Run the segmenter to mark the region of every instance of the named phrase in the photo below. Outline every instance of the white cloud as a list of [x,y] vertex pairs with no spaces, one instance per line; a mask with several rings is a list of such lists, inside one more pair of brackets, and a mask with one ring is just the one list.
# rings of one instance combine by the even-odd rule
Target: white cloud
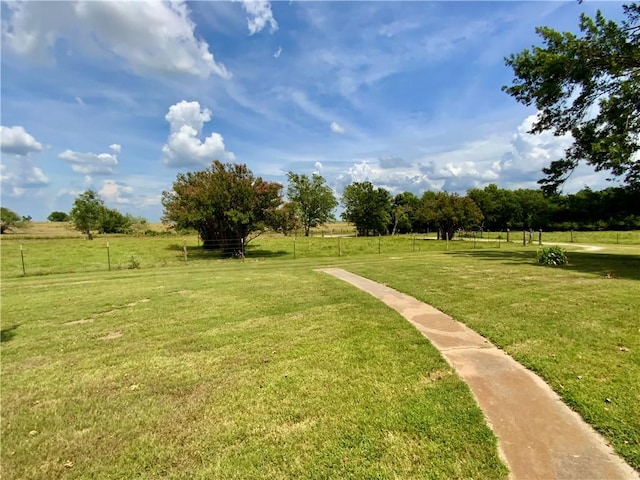
[[76,190],[72,189],[62,188],[61,190],[60,188],[56,194],[57,197],[62,197],[67,196],[72,197],[76,197],[81,194],[86,190]]
[[282,52],[282,48],[280,45],[277,50],[273,55],[274,58],[279,58]]
[[250,35],[261,32],[269,23],[270,29],[270,33],[274,33],[278,28],[278,24],[273,15],[270,2],[262,0],[243,0],[242,5],[247,15],[247,23]]
[[235,155],[231,152],[226,152],[223,136],[215,132],[206,137],[203,142],[200,138],[204,124],[211,119],[211,111],[207,109],[202,110],[198,101],[188,102],[184,100],[171,106],[165,118],[170,123],[170,132],[167,142],[162,149],[163,155],[163,163],[170,167],[175,167],[195,165],[207,165],[216,159],[223,161],[234,161]]
[[43,148],[42,144],[36,140],[33,136],[26,132],[22,126],[18,126],[10,127],[0,126],[0,150],[4,153],[14,154],[21,156],[25,156],[32,152],[40,152]]
[[118,163],[117,157],[115,153],[86,153],[78,152],[67,149],[58,155],[59,158],[70,164],[73,171],[77,173],[88,175],[93,174],[111,174],[115,172],[115,168]]
[[500,173],[503,180],[511,180],[516,181],[528,178],[533,182],[542,177],[542,168],[547,166],[553,161],[563,158],[566,150],[574,141],[570,134],[558,137],[549,131],[534,135],[528,133],[536,119],[538,115],[530,115],[518,126],[517,131],[512,137],[509,151],[504,154],[501,159],[495,166]]
[[321,162],[317,161],[316,161],[314,165],[315,169],[318,173],[321,173],[323,169],[323,164]]
[[51,61],[55,47],[61,41],[68,43],[72,52],[77,48],[92,56],[117,57],[138,74],[150,72],[173,73],[184,73],[206,77],[213,73],[225,78],[231,77],[224,65],[215,61],[206,42],[194,36],[195,25],[190,18],[190,11],[183,0],[157,2],[153,1],[119,2],[78,0],[71,2],[42,2],[20,1],[7,3],[9,14],[2,24],[2,43],[17,54],[27,56],[39,61]]
[[98,192],[99,194],[106,202],[114,204],[131,204],[131,195],[133,192],[133,188],[127,185],[111,180],[104,180],[102,187]]
[[32,167],[28,169],[27,174],[23,176],[22,181],[22,185],[26,187],[38,187],[45,186],[49,184],[49,179],[39,167]]
[[342,134],[345,133],[345,129],[339,124],[334,121],[334,122],[331,123],[330,127],[331,131],[338,134]]
[[376,187],[381,187],[386,189],[393,195],[405,191],[409,191],[418,194],[426,190],[440,190],[444,182],[432,179],[415,165],[407,167],[403,166],[394,169],[382,168],[377,160],[369,160],[365,159],[352,164],[337,177],[338,186],[337,190],[342,191],[345,186],[353,182],[362,182],[369,181]]
[[120,153],[122,148],[121,145],[117,144],[113,144],[108,147],[116,153]]
[[28,189],[36,189],[48,186],[51,183],[49,179],[39,167],[35,167],[27,163],[23,163],[13,171],[9,171],[8,167],[4,164],[0,165],[0,182],[2,186],[2,191],[7,193],[13,197],[20,197],[24,195]]

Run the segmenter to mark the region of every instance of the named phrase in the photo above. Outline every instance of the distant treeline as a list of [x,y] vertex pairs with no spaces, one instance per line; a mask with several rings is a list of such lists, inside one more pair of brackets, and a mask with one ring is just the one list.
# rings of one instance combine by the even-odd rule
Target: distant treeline
[[512,191],[498,188],[494,183],[482,189],[472,189],[467,192],[468,196],[474,200],[484,214],[483,228],[490,230],[499,230],[507,227],[512,228],[542,229],[547,231],[580,230],[629,230],[640,229],[640,189],[613,187],[598,191],[594,191],[589,188],[583,189],[574,194],[546,196],[540,191],[522,189]]
[[[473,215],[473,222],[467,221],[459,227],[469,230],[502,231],[508,229],[516,230],[527,229],[550,231],[583,230],[633,230],[640,229],[640,189],[614,187],[596,191],[586,188],[574,194],[546,196],[539,190],[528,189],[508,190],[491,184],[482,189],[476,188],[468,190],[466,197],[474,202],[482,214],[481,219]],[[407,191],[395,196],[392,201],[392,214],[393,224],[388,228],[388,232],[406,233],[412,231],[436,231],[441,229],[440,225],[432,221],[434,208],[434,192],[425,192],[420,198]],[[460,215],[453,209],[447,216]]]

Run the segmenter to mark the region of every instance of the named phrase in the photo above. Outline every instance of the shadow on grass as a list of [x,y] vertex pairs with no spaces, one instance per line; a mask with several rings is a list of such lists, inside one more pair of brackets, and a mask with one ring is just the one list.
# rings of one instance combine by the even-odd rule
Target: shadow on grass
[[[202,246],[187,246],[187,254],[189,260],[226,259],[236,259],[239,257],[223,253],[219,249],[207,250],[203,249]],[[291,252],[283,250],[276,250],[276,251],[257,248],[247,246],[245,253],[245,258],[278,258],[288,256],[292,256]],[[172,244],[166,247],[166,250],[174,251],[178,255],[182,255],[183,249],[183,245]]]
[[3,328],[0,331],[0,343],[4,343],[9,341],[14,337],[16,332],[15,331],[19,326],[19,324],[16,324],[9,327]]
[[[540,268],[558,268],[588,273],[607,278],[619,278],[640,280],[640,255],[611,254],[605,253],[579,252],[567,252],[569,264],[559,267],[540,266]],[[478,251],[449,252],[448,255],[471,257],[493,261],[499,261],[506,264],[536,264],[536,251],[516,251],[476,250]]]
[[256,249],[250,248],[252,249],[247,249],[245,257],[250,258],[275,258],[288,256],[292,257],[293,256],[292,252],[287,251],[283,250],[274,251],[261,249]]

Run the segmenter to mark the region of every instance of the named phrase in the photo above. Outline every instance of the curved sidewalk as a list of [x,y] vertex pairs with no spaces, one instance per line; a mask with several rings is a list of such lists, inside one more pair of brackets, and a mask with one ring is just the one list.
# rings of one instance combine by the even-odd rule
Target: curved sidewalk
[[497,437],[501,457],[509,467],[512,479],[639,479],[638,473],[613,452],[600,435],[584,422],[578,414],[569,409],[544,381],[474,331],[434,308],[409,296],[367,279],[338,268],[324,268],[318,270],[343,280],[376,297],[401,314],[428,338],[471,389],[490,426]]

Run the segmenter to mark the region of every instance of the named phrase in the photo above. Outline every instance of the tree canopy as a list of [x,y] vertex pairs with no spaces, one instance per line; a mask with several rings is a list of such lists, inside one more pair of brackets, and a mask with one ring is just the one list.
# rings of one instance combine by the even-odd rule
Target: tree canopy
[[69,216],[67,213],[60,211],[53,211],[47,218],[47,220],[51,222],[64,222],[69,221]]
[[380,187],[376,189],[371,182],[355,182],[345,187],[342,198],[342,202],[345,209],[342,215],[343,219],[354,224],[359,235],[380,234],[385,234],[391,221],[391,194],[385,189]]
[[5,207],[0,207],[0,234],[4,234],[8,230],[9,230],[13,227],[19,226],[21,222],[21,217],[15,212]]
[[338,204],[331,188],[326,185],[325,180],[321,175],[314,173],[311,178],[303,174],[301,175],[290,172],[287,175],[289,183],[287,190],[287,195],[290,201],[297,206],[300,216],[300,220],[304,229],[305,236],[309,236],[310,228],[316,227],[334,219],[332,211]]
[[242,246],[267,228],[275,217],[273,213],[282,203],[282,184],[264,181],[261,177],[254,177],[252,172],[243,164],[224,163],[215,160],[210,167],[202,171],[184,173],[179,173],[171,191],[165,191],[162,195],[162,202],[164,209],[163,221],[182,229],[195,229],[199,234],[206,249],[221,249],[229,254],[240,251]]
[[512,86],[504,86],[503,90],[525,105],[535,105],[540,113],[530,133],[538,133],[550,130],[556,135],[572,134],[574,142],[565,152],[565,158],[556,160],[543,170],[546,177],[539,181],[546,193],[555,193],[581,161],[585,161],[599,171],[609,171],[614,177],[621,177],[628,186],[640,187],[640,56],[640,4],[623,5],[625,19],[621,24],[605,19],[599,10],[594,20],[583,14],[580,20],[580,35],[567,32],[558,32],[545,26],[535,29],[543,40],[544,47],[536,46],[505,58],[506,64],[513,69],[515,77]]
[[483,216],[481,211],[471,198],[445,192],[439,192],[432,195],[423,195],[422,205],[419,213],[423,218],[425,222],[435,225],[438,230],[439,238],[451,240],[454,236],[455,232],[460,229],[469,229],[477,227],[482,220]]
[[399,233],[406,233],[413,230],[416,218],[416,214],[420,204],[420,199],[410,192],[404,192],[398,194],[393,198],[391,210],[391,221],[392,225],[391,229],[392,235]]
[[[93,239],[92,231],[96,231],[109,234],[112,233],[123,234],[131,232],[133,224],[137,222],[147,222],[142,218],[136,218],[128,214],[123,214],[117,210],[106,207],[101,197],[94,190],[87,190],[76,198],[68,218],[76,229],[84,233],[87,239]],[[63,221],[64,212],[52,212],[47,219],[50,221]],[[54,218],[59,218],[62,220],[54,220]]]
[[105,207],[103,202],[99,195],[94,191],[90,189],[78,196],[75,200],[69,216],[71,221],[75,228],[85,234],[86,238],[90,240],[93,238],[91,231],[96,230],[100,227],[100,223]]

